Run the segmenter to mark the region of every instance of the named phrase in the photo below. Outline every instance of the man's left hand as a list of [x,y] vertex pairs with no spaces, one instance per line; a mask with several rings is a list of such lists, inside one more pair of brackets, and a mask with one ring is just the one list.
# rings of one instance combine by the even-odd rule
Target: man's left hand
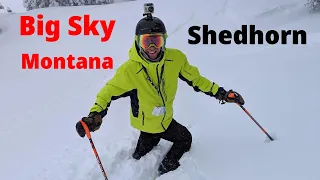
[[224,88],[220,87],[216,96],[216,98],[221,101],[223,102],[220,104],[225,104],[226,102],[231,103],[236,103],[240,105],[244,105],[245,103],[245,102],[243,98],[240,94],[235,91],[231,90],[227,91],[224,90]]
[[226,94],[225,99],[223,99],[227,102],[232,103],[236,103],[240,105],[244,105],[245,103],[244,99],[243,98],[240,94],[235,91],[231,90],[229,90]]

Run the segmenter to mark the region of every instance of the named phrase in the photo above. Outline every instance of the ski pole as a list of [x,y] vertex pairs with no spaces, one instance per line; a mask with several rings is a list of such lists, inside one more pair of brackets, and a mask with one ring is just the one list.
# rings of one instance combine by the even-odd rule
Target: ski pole
[[272,142],[274,139],[274,138],[270,136],[266,130],[256,121],[248,111],[247,109],[246,109],[241,105],[237,103],[235,104],[239,105],[245,112],[258,126],[268,137]]
[[86,123],[84,123],[81,119],[80,121],[90,142],[91,145],[94,153],[95,155],[101,170],[105,178],[105,180],[108,180],[107,176],[102,164],[97,151],[93,142],[92,137],[91,139],[91,134],[88,127],[87,127]]

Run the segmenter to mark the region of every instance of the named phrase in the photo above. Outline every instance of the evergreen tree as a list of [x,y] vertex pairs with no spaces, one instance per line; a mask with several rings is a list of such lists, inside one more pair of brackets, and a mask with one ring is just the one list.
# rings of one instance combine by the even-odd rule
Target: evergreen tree
[[314,12],[320,10],[320,0],[307,0],[307,3],[304,5],[308,6],[310,12]]
[[0,9],[4,9],[4,7],[1,3],[0,1]]
[[8,7],[7,8],[7,12],[10,13],[13,11]]
[[40,8],[54,7],[63,6],[75,6],[94,5],[103,5],[112,3],[116,2],[113,0],[23,0],[23,5],[26,9],[27,11]]

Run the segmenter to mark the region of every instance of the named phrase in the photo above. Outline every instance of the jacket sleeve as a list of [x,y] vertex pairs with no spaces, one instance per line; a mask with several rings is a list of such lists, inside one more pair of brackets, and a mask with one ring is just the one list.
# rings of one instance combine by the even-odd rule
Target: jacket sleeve
[[107,113],[108,108],[110,105],[112,100],[115,100],[119,98],[129,96],[132,89],[132,85],[128,79],[128,77],[126,69],[125,64],[124,64],[118,68],[115,74],[98,93],[94,104],[90,110],[90,114],[92,112],[96,112],[100,113],[103,118]]
[[219,92],[224,89],[221,87],[220,89],[219,85],[214,82],[212,82],[205,77],[202,76],[199,71],[198,68],[192,65],[190,65],[185,54],[182,53],[182,61],[183,61],[181,69],[179,74],[179,78],[184,81],[190,86],[193,87],[196,92],[202,92],[210,96],[218,98],[217,97],[218,90]]

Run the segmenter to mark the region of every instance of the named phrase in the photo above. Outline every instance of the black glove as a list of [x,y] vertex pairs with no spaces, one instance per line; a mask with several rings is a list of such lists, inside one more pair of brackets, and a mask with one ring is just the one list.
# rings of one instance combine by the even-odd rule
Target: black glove
[[225,88],[220,87],[215,97],[220,101],[221,101],[221,104],[225,104],[226,102],[231,103],[236,103],[240,105],[244,105],[245,103],[244,99],[243,98],[240,94],[235,91],[232,90],[232,89],[228,91],[228,92],[223,89]]
[[[102,117],[99,113],[95,112],[93,112],[89,114],[88,117],[83,117],[82,120],[88,127],[91,133],[99,129],[102,123]],[[76,130],[80,137],[84,137],[85,135],[85,131],[80,121],[79,120],[76,124]]]

